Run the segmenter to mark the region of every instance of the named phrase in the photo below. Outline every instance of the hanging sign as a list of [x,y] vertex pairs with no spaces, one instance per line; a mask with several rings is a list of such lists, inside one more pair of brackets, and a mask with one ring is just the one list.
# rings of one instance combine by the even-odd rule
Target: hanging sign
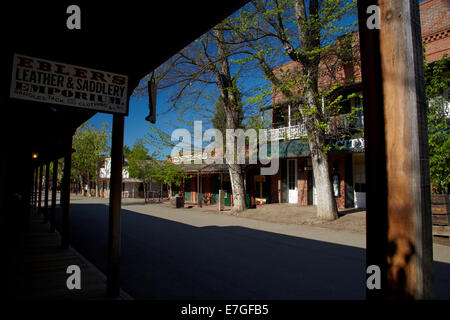
[[102,112],[127,114],[128,110],[127,99],[128,76],[82,67],[16,54],[15,53],[13,63],[13,71],[10,92],[10,97],[14,98],[34,101],[52,104],[64,105]]

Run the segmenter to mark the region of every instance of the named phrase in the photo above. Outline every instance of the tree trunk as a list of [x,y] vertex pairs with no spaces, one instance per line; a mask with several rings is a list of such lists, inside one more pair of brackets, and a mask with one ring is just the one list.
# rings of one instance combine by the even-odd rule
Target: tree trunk
[[146,189],[147,190],[145,181],[143,184],[144,190],[144,203],[147,203],[147,193]]
[[329,172],[329,164],[327,155],[312,155],[312,163],[316,189],[317,195],[317,217],[324,220],[333,220],[338,219],[336,202],[333,195],[331,182]]
[[229,169],[231,185],[232,189],[233,201],[233,211],[240,212],[246,210],[245,196],[245,192],[244,183],[241,165],[237,164],[229,164]]
[[150,177],[150,182],[149,189],[150,197],[149,197],[151,200],[152,190],[152,177]]
[[[238,91],[232,80],[228,58],[228,48],[224,38],[223,30],[219,29],[214,29],[214,33],[217,39],[217,49],[218,57],[221,58],[218,69],[215,74],[216,81],[223,104],[226,117],[226,129],[236,129],[241,127],[241,120],[238,105],[239,104]],[[233,160],[233,163],[229,163],[229,169],[233,198],[233,211],[238,212],[246,210],[244,181],[241,164],[235,164]],[[234,138],[233,145],[236,149],[236,138]]]
[[[317,197],[317,217],[324,220],[334,220],[338,218],[336,202],[334,198],[330,176],[328,156],[324,150],[326,135],[322,128],[321,130],[314,125],[319,122],[317,111],[315,115],[309,115],[307,111],[303,113],[300,106],[300,111],[303,117],[309,137],[308,141],[311,152],[312,164]],[[317,102],[315,98],[314,89],[310,87],[305,90],[305,102],[310,106],[317,106]],[[312,79],[316,78],[316,70],[314,70],[309,74]]]
[[100,195],[100,185],[99,176],[100,172],[99,168],[97,168],[96,181],[96,195],[94,196],[99,197]]

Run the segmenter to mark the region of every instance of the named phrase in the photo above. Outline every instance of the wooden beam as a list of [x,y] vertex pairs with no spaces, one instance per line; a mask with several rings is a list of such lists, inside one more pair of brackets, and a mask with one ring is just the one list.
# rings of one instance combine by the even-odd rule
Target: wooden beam
[[35,171],[35,175],[34,190],[33,199],[34,199],[33,203],[33,207],[36,211],[37,207],[37,203],[38,185],[39,167],[36,167]]
[[[433,284],[430,192],[426,124],[426,111],[423,72],[423,62],[419,10],[419,6],[416,0],[405,1],[391,0],[368,1],[358,0],[358,8],[364,104],[366,159],[367,205],[366,215],[367,219],[367,265],[378,265],[381,270],[381,289],[366,290],[367,298],[416,299],[432,298]],[[368,17],[367,8],[371,5],[377,5],[380,10],[380,29],[368,29],[367,24]]]
[[50,221],[50,231],[53,232],[55,231],[55,227],[56,223],[55,219],[56,217],[56,206],[57,188],[57,184],[58,164],[58,159],[55,159],[53,162],[52,187],[52,198],[51,202]]
[[47,223],[49,219],[49,211],[48,207],[49,193],[50,171],[50,162],[47,162],[46,165],[45,181],[44,200],[44,223]]
[[32,208],[34,208],[34,197],[35,189],[36,185],[35,180],[37,172],[35,171],[38,170],[34,167],[33,166],[32,181],[31,189],[30,206]]
[[121,237],[121,196],[122,178],[123,156],[124,119],[124,116],[119,114],[114,114],[113,119],[111,157],[110,201],[109,212],[108,256],[107,281],[107,296],[110,298],[118,297],[120,292],[120,259]]
[[43,164],[41,164],[41,166],[39,168],[38,188],[38,215],[42,214],[41,213],[42,201],[42,192],[43,168]]
[[69,240],[70,232],[69,223],[70,201],[70,185],[71,169],[72,147],[72,134],[66,138],[64,149],[65,147],[64,166],[64,171],[62,180],[61,193],[62,217],[62,225],[61,232],[62,248],[66,250],[69,246]]

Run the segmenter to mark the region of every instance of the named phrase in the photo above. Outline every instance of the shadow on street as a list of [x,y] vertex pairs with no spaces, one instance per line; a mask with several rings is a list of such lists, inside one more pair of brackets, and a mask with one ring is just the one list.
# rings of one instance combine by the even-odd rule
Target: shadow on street
[[[365,299],[365,249],[312,240],[235,226],[225,227],[210,226],[206,227],[198,227],[141,214],[122,209],[121,285],[124,290],[136,299],[340,299]],[[106,274],[108,214],[108,206],[101,204],[71,204],[70,220],[71,245]],[[435,262],[436,298],[449,298],[450,268],[449,264]]]

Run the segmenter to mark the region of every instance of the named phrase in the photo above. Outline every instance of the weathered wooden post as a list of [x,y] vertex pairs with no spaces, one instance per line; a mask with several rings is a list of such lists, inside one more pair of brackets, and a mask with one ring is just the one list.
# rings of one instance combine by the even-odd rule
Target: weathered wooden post
[[[367,266],[376,265],[381,268],[381,289],[367,289],[367,298],[396,299],[422,299],[431,298],[433,294],[433,279],[429,173],[426,122],[426,111],[424,87],[422,47],[418,0],[390,0],[368,1],[358,0],[358,8],[365,121],[367,201]],[[374,18],[379,9],[379,30],[372,23],[368,23],[369,18]]]
[[38,212],[39,216],[41,214],[42,198],[42,189],[43,171],[43,163],[39,168],[38,188]]
[[35,196],[36,192],[37,178],[37,167],[35,167],[33,171],[32,191],[31,196],[31,208],[35,208]]
[[124,115],[120,114],[114,114],[113,118],[111,160],[110,199],[109,212],[108,256],[107,283],[107,297],[114,298],[120,295],[120,259],[121,237],[121,193],[122,177],[123,155],[124,118]]
[[50,223],[50,231],[53,232],[55,231],[55,227],[56,223],[55,224],[56,210],[56,205],[57,187],[58,167],[58,159],[53,160],[52,188],[52,198],[51,202]]
[[45,180],[44,199],[44,223],[47,223],[49,219],[48,201],[49,199],[49,192],[50,172],[50,162],[47,162],[46,165]]
[[69,238],[70,234],[69,223],[70,201],[70,185],[71,169],[72,147],[72,134],[66,138],[65,144],[64,161],[64,169],[62,181],[61,194],[62,216],[62,231],[61,229],[62,247],[65,249],[69,247]]
[[39,168],[37,165],[36,170],[35,179],[34,196],[34,208],[36,211],[38,203],[38,201],[37,203],[38,191],[38,182],[39,172]]

